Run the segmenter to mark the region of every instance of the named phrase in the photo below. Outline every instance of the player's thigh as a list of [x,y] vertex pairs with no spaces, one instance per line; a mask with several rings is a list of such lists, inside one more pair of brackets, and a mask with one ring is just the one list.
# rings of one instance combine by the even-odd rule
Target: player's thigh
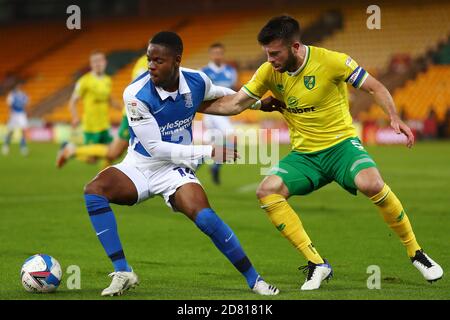
[[205,208],[209,208],[210,206],[205,192],[201,185],[197,183],[188,183],[181,186],[177,189],[175,193],[170,196],[170,203],[174,209],[183,213],[192,220],[195,221],[198,212]]
[[319,164],[315,162],[315,160],[313,156],[306,155],[295,152],[291,152],[274,167],[270,170],[269,174],[277,176],[281,178],[283,183],[286,187],[290,196],[295,195],[305,195],[324,186],[330,182],[321,172]]
[[360,140],[357,138],[353,138],[345,141],[323,155],[323,162],[327,168],[327,174],[333,177],[334,180],[346,190],[355,195],[358,189],[355,181],[356,176],[363,170],[370,168],[374,168],[377,173],[375,162],[362,145]]
[[192,219],[195,218],[196,213],[202,209],[209,207],[206,195],[200,183],[192,169],[182,165],[168,164],[167,165],[155,171],[148,174],[149,180],[149,190],[150,196],[161,195],[164,199],[167,205],[175,211],[178,211],[184,213]]
[[138,201],[138,195],[136,187],[132,180],[122,171],[114,167],[109,167],[102,171],[91,181],[85,186],[85,194],[97,194],[105,197],[112,203],[124,205],[132,205]]

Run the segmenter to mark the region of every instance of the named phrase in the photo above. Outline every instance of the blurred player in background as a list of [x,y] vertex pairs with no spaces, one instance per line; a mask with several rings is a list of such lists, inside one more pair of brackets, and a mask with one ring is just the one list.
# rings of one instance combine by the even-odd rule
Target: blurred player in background
[[[72,158],[83,159],[96,159],[94,160],[104,159],[104,165],[106,166],[112,163],[121,157],[128,147],[128,141],[130,137],[128,129],[128,122],[125,108],[124,108],[121,122],[119,128],[117,137],[115,137],[111,144],[106,145],[106,144],[97,143],[89,145],[80,146],[76,146],[72,143],[65,143],[57,154],[57,167],[60,168],[64,166],[68,160]],[[138,59],[132,71],[132,81],[140,75],[148,70],[147,56],[145,55]]]
[[[210,62],[202,70],[212,81],[213,84],[229,88],[235,90],[237,83],[237,72],[232,66],[225,63],[225,48],[223,44],[219,43],[214,43],[209,48]],[[203,119],[203,123],[205,127],[210,135],[206,138],[213,144],[219,144],[226,145],[229,140],[230,142],[233,134],[233,126],[229,117],[217,115],[204,114]],[[211,175],[215,184],[220,184],[220,169],[223,164],[215,163],[211,165]]]
[[10,149],[10,145],[14,131],[17,129],[21,130],[20,150],[22,155],[28,155],[28,149],[26,141],[25,132],[28,124],[26,112],[26,107],[29,101],[28,97],[25,92],[21,90],[21,84],[19,81],[14,87],[11,92],[7,96],[7,103],[10,108],[10,115],[8,125],[8,131],[6,135],[2,149],[3,156],[9,154]]
[[107,296],[119,295],[138,284],[138,278],[126,260],[119,236],[115,216],[109,204],[134,205],[157,195],[162,196],[169,207],[184,214],[206,235],[244,277],[250,289],[261,295],[278,295],[278,289],[264,281],[257,272],[248,258],[234,233],[211,208],[205,192],[195,174],[195,168],[199,160],[208,157],[218,160],[236,160],[237,152],[233,149],[228,149],[221,146],[192,145],[192,124],[195,114],[202,103],[235,92],[227,88],[214,86],[204,73],[180,67],[183,48],[182,39],[174,32],[160,32],[151,39],[147,53],[149,71],[140,76],[126,88],[123,95],[130,127],[131,137],[127,155],[121,163],[101,171],[85,188],[85,201],[91,222],[102,245],[114,268],[111,285],[102,291],[102,295]]
[[148,56],[144,55],[140,57],[135,64],[132,71],[132,77],[133,81],[135,79],[142,74],[148,71],[148,62],[147,57]]
[[388,90],[347,55],[322,48],[301,44],[300,27],[296,20],[288,16],[274,17],[263,27],[258,36],[258,40],[267,54],[267,62],[261,65],[253,77],[236,95],[220,98],[205,108],[202,112],[214,112],[218,114],[236,114],[250,107],[254,101],[259,99],[269,90],[287,105],[282,113],[289,126],[292,150],[261,183],[256,193],[261,205],[274,225],[308,261],[308,265],[303,268],[306,273],[306,279],[300,290],[313,290],[319,288],[322,281],[332,276],[332,269],[327,260],[322,258],[313,245],[298,216],[286,200],[291,196],[308,194],[333,181],[355,196],[358,190],[370,199],[379,210],[385,221],[401,240],[412,263],[428,282],[439,280],[443,275],[443,269],[424,252],[417,241],[408,217],[400,201],[382,178],[374,161],[363,147],[356,133],[349,110],[346,83],[368,92],[390,117],[390,124],[397,134],[406,135],[408,148],[414,144],[414,137],[410,129],[398,116],[393,99]]
[[[82,100],[83,106],[83,112],[81,120],[84,138],[84,144],[109,144],[113,139],[110,133],[110,126],[109,108],[112,106],[118,109],[122,107],[111,97],[112,85],[111,77],[104,73],[108,64],[104,53],[99,51],[93,51],[89,58],[91,71],[82,76],[76,83],[75,89],[69,102],[69,106],[72,116],[72,125],[75,129],[80,123],[80,118],[78,114],[77,107],[79,100]],[[94,159],[81,156],[77,159],[89,162]]]

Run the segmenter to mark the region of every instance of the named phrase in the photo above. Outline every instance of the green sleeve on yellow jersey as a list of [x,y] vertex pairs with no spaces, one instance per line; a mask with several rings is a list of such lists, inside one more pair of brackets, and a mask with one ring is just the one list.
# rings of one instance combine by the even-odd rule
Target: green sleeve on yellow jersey
[[242,89],[251,97],[258,100],[269,90],[269,84],[271,80],[272,74],[272,67],[270,63],[266,62],[260,66],[251,79],[248,83],[244,85]]

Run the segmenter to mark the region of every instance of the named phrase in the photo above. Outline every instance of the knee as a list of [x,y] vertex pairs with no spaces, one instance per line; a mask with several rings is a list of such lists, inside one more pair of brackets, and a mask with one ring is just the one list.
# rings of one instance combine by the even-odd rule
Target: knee
[[279,194],[284,195],[283,185],[282,181],[263,181],[258,187],[256,191],[256,195],[258,199],[261,199],[269,195],[274,194]]
[[364,181],[358,185],[358,189],[363,193],[368,196],[371,197],[379,193],[383,188],[385,184],[381,177],[377,177],[377,178]]
[[267,186],[266,187],[263,183],[259,185],[256,191],[256,195],[258,199],[264,198],[265,197],[275,192],[271,192],[271,188]]
[[85,185],[84,190],[84,194],[87,195],[91,194],[94,195],[98,195],[102,196],[107,197],[107,190],[106,186],[102,184],[102,183],[95,180],[94,180]]

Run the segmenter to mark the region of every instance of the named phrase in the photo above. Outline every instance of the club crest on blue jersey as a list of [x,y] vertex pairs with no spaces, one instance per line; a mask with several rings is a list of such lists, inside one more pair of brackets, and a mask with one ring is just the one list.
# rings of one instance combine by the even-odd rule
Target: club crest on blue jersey
[[189,91],[189,93],[183,94],[183,99],[185,102],[185,107],[190,108],[191,108],[195,105],[193,105],[192,95]]

